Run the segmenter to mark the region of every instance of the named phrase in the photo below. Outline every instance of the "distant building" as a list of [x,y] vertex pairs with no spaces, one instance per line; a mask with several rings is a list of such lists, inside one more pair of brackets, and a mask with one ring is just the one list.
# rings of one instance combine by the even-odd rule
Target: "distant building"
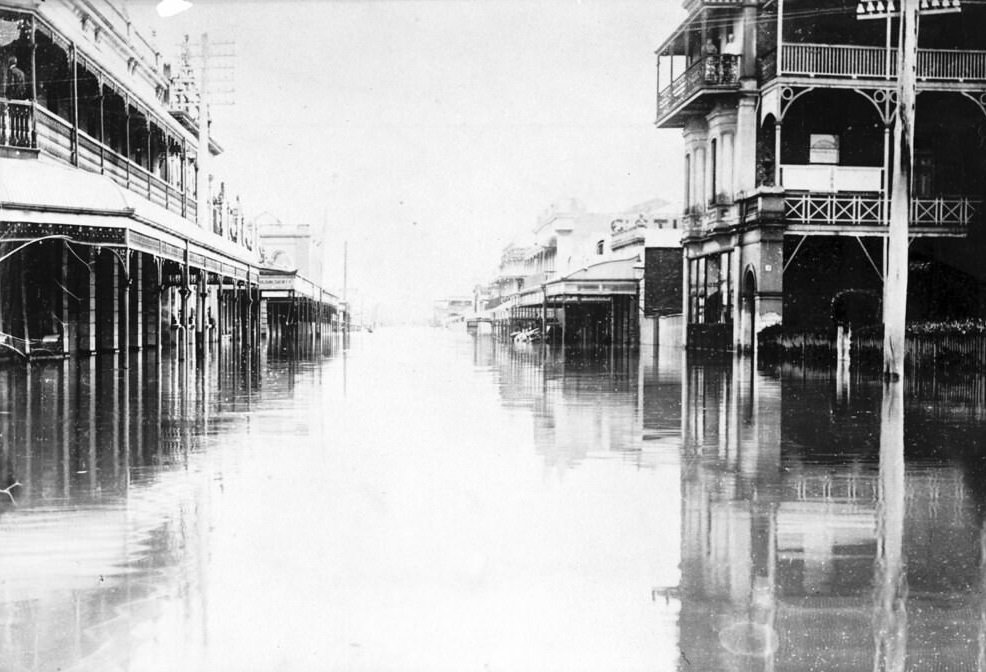
[[[577,199],[566,199],[551,205],[538,219],[532,231],[532,245],[510,245],[504,250],[496,279],[492,283],[496,294],[488,305],[493,310],[501,335],[519,331],[544,330],[548,338],[574,345],[633,344],[641,342],[641,317],[654,317],[671,312],[665,292],[680,306],[681,286],[681,257],[678,208],[661,199],[654,199],[617,213],[590,213]],[[649,259],[652,266],[651,291],[645,292],[645,263]],[[655,324],[648,324],[646,343],[656,337]],[[650,296],[649,310],[645,310],[644,300]]]
[[469,296],[463,296],[461,297],[449,297],[438,299],[433,302],[433,313],[431,322],[433,326],[448,326],[458,323],[464,323],[466,316],[471,314],[474,309],[474,298]]
[[265,212],[255,218],[252,223],[252,228],[256,230],[262,249],[262,261],[266,267],[296,271],[302,276],[317,283],[322,284],[325,268],[323,242],[309,224],[287,224],[269,212]]
[[312,338],[320,338],[326,332],[343,328],[349,322],[345,307],[336,295],[326,290],[323,242],[308,224],[287,224],[269,212],[255,217],[248,228],[256,232],[261,252],[261,286],[263,297],[261,331],[274,343],[289,345]]

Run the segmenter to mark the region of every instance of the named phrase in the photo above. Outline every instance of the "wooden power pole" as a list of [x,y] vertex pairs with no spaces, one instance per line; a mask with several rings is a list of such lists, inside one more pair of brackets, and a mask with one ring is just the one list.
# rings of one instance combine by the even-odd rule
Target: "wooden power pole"
[[917,51],[919,0],[901,0],[898,60],[897,120],[894,126],[894,159],[892,169],[890,212],[888,230],[887,261],[883,300],[884,348],[884,377],[889,380],[899,380],[903,377],[908,271],[909,222],[911,204]]

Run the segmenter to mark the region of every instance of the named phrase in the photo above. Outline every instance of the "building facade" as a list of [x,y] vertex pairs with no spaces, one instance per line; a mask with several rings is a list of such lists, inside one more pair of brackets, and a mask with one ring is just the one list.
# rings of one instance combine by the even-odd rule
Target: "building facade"
[[[847,4],[839,0],[686,0],[687,15],[658,49],[657,127],[682,130],[684,141],[684,308],[689,342],[729,348],[749,349],[762,329],[778,323],[791,330],[824,330],[848,310],[878,324],[886,254],[890,165],[894,159],[892,134],[896,113],[898,17],[874,14],[884,3]],[[984,275],[976,259],[984,248],[980,214],[986,174],[981,144],[986,134],[986,58],[981,37],[986,10],[978,5],[951,0],[922,4],[918,52],[914,182],[910,218],[912,285],[908,309],[911,319],[983,316]]]
[[[498,333],[505,337],[519,332],[571,346],[632,345],[651,341],[656,335],[654,319],[668,311],[658,298],[666,295],[669,282],[675,297],[680,292],[681,253],[679,220],[671,203],[657,198],[616,213],[590,213],[577,199],[567,199],[552,204],[537,220],[530,245],[512,245],[504,250],[497,278],[492,284],[494,299],[489,303]],[[640,338],[646,323],[648,338]],[[678,299],[672,312],[680,310]],[[648,258],[653,266],[645,268]]]
[[[191,102],[195,90],[186,70],[179,77],[131,23],[124,6],[107,0],[55,0],[39,3],[8,0],[0,4],[0,53],[3,59],[0,94],[0,342],[5,352],[28,356],[121,353],[175,342],[185,350],[223,332],[243,343],[254,343],[258,303],[257,251],[253,235],[245,229],[239,201],[199,172],[208,151],[199,145],[206,134]],[[217,143],[207,141],[212,155],[222,151]]]
[[324,289],[325,267],[323,242],[309,224],[288,224],[270,213],[263,213],[250,221],[249,230],[256,232],[260,245],[261,333],[267,336],[272,349],[289,349],[301,343],[318,341],[330,333],[344,328],[346,317],[342,303],[336,295]]

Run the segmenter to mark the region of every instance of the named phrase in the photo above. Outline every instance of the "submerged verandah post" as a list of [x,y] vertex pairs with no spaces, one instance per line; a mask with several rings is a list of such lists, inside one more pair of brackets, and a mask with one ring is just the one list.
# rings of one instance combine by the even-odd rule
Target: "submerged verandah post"
[[914,119],[916,91],[916,74],[918,15],[918,0],[902,0],[899,45],[897,122],[894,128],[894,155],[887,251],[887,272],[884,285],[883,310],[884,338],[884,378],[899,380],[903,374],[908,273],[908,233],[911,195],[911,179],[913,159]]

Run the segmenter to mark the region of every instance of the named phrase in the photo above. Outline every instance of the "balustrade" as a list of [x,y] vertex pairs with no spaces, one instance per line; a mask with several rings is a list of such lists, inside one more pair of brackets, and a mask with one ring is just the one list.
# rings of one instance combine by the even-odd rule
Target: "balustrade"
[[705,56],[697,60],[660,92],[658,98],[658,120],[670,112],[672,108],[701,89],[731,89],[738,88],[741,56],[725,54]]
[[[186,198],[185,212],[182,211],[182,194],[180,189],[80,130],[77,134],[77,152],[78,166],[88,171],[105,174],[120,186],[143,196],[152,202],[174,213],[195,220],[194,202]],[[72,125],[43,107],[37,107],[37,148],[65,162],[72,162]],[[34,117],[32,103],[0,102],[0,145],[15,147],[31,147],[31,129]]]
[[0,145],[4,146],[22,148],[29,148],[33,146],[32,140],[33,122],[33,104],[29,102],[17,102],[0,98]]
[[[885,201],[879,192],[862,194],[816,193],[786,194],[784,200],[785,219],[790,223],[818,225],[847,226],[886,226]],[[981,205],[981,200],[961,196],[951,197],[942,196],[934,198],[916,198],[911,201],[910,226],[928,228],[968,227],[974,220]]]
[[[782,47],[781,62],[778,75],[793,75],[862,78],[895,78],[897,70],[897,49],[890,49],[889,54],[884,47],[841,45],[785,43]],[[986,51],[927,49],[918,49],[917,76],[919,80],[938,81],[986,81]]]

